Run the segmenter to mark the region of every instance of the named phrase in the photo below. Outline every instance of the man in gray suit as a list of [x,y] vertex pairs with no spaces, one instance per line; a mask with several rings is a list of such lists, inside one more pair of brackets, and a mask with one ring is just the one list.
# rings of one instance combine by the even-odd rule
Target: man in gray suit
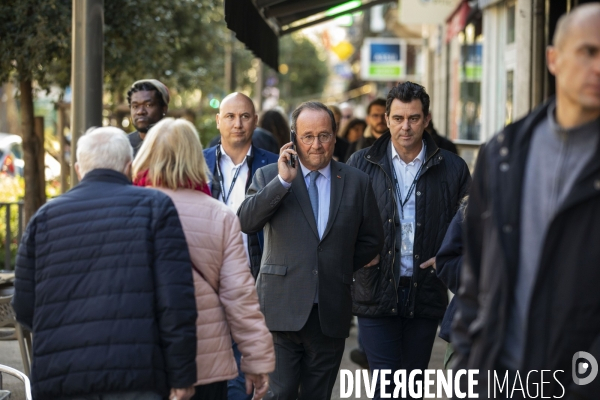
[[[330,398],[343,353],[345,339],[349,334],[351,314],[351,287],[354,272],[374,260],[383,246],[383,228],[369,178],[363,172],[332,160],[335,143],[335,120],[330,110],[321,103],[308,102],[300,105],[292,114],[292,130],[297,132],[297,140],[282,146],[278,163],[259,169],[238,212],[244,233],[254,233],[264,228],[265,244],[257,285],[260,304],[268,326],[273,334],[277,359],[276,371],[270,375],[271,387],[265,399],[296,399],[325,400]],[[295,167],[290,166],[291,156],[295,156]]]

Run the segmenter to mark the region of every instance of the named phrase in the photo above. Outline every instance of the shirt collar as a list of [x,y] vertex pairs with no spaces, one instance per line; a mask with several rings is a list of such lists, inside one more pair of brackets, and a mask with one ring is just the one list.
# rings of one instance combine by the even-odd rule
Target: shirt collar
[[391,152],[392,160],[397,157],[401,164],[408,164],[415,163],[417,160],[423,163],[425,159],[426,155],[426,147],[424,139],[422,142],[422,148],[420,152],[414,160],[410,163],[406,163],[401,159],[394,146],[393,147],[393,143],[390,139],[389,145],[391,149]]
[[[324,176],[327,180],[329,180],[331,175],[331,160],[325,167],[319,170],[320,174]],[[299,162],[302,172],[304,179],[312,171],[307,168],[299,161]]]
[[[233,164],[233,160],[228,155],[225,151],[221,143],[220,147],[221,157],[225,160]],[[250,146],[246,156],[249,157],[252,155],[252,146]],[[243,164],[245,160],[240,163]]]

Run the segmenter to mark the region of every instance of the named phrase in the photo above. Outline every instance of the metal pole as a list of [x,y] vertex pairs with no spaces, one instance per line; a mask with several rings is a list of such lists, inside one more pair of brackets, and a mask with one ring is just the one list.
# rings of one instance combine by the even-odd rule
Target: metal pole
[[24,220],[23,211],[24,205],[22,201],[21,201],[17,203],[18,205],[18,230],[17,243],[19,243],[20,244],[23,232],[23,218]]
[[103,52],[104,0],[72,0],[73,13],[72,24],[72,87],[71,130],[72,134],[71,145],[71,185],[75,186],[78,182],[74,167],[76,160],[76,147],[78,138],[88,129],[95,126],[102,126],[102,106],[104,61]]
[[70,168],[65,158],[66,146],[67,146],[64,132],[66,115],[64,104],[66,104],[60,101],[57,105],[57,128],[60,146],[59,159],[61,167],[60,180],[61,189],[61,193],[65,193],[69,189],[68,184],[68,175],[70,175]]
[[10,214],[10,203],[5,203],[4,205],[6,210],[5,217],[6,228],[5,245],[5,258],[4,262],[5,264],[4,269],[7,270],[13,269],[11,267],[11,239]]
[[37,160],[36,164],[37,168],[36,174],[38,177],[40,204],[43,205],[46,201],[46,187],[45,168],[44,127],[44,117],[40,116],[36,116],[34,119],[34,124],[35,140],[39,150],[37,153]]

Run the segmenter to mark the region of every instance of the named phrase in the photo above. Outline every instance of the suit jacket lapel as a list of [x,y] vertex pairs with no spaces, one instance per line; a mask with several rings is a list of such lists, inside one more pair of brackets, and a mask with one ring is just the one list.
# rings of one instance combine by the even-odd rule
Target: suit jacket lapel
[[309,224],[317,238],[319,238],[318,230],[315,219],[313,213],[311,204],[302,170],[298,164],[298,173],[296,177],[292,183],[292,190]]
[[342,196],[344,185],[344,180],[345,176],[338,162],[331,160],[331,179],[330,202],[330,207],[328,221],[323,235],[322,240],[326,237],[330,230],[332,226],[338,211]]
[[211,173],[210,178],[209,184],[211,188],[211,193],[212,197],[218,200],[221,192],[220,183],[216,177],[216,164],[217,160],[216,155],[216,146],[208,149],[205,153],[205,160],[208,167]]
[[264,153],[254,146],[252,146],[253,161],[251,167],[252,167],[251,172],[251,176],[253,177],[256,172],[256,170],[262,167],[267,165],[266,161],[266,157]]

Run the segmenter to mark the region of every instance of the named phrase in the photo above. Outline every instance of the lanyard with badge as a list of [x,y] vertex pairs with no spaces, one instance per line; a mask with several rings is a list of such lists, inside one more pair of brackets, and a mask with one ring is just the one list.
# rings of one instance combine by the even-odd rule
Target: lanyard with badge
[[423,162],[417,172],[404,200],[402,200],[402,195],[400,189],[395,167],[392,163],[392,168],[395,184],[397,197],[399,201],[401,213],[401,218],[400,222],[401,226],[401,256],[412,256],[414,244],[415,224],[415,219],[404,219],[404,207],[408,202],[415,188],[422,169],[425,163]]
[[220,166],[221,155],[220,146],[217,146],[216,154],[217,156],[217,160],[216,164],[217,172],[218,177],[221,188],[221,193],[223,201],[226,206],[236,182],[243,165],[248,161],[249,173],[250,177],[251,169],[250,165],[251,159],[247,154],[243,161],[239,165],[234,175],[227,194],[225,194],[225,190],[224,176],[221,171]]

